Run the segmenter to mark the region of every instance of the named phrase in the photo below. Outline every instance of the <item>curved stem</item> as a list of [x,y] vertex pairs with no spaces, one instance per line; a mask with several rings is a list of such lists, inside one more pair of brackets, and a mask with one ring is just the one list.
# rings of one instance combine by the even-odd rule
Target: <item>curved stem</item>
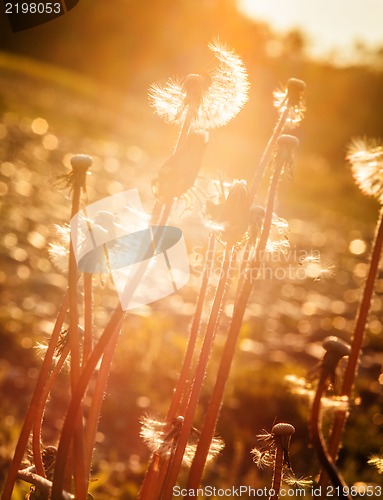
[[[374,290],[374,286],[382,252],[383,242],[383,206],[380,211],[375,233],[371,256],[369,269],[359,310],[351,344],[351,350],[346,367],[343,382],[341,394],[350,399],[352,392],[358,368],[359,359],[361,350],[372,297]],[[334,460],[337,457],[342,437],[342,433],[347,419],[347,411],[343,410],[338,410],[335,416],[330,438],[328,446],[330,455]],[[321,480],[323,485],[326,480],[322,476]]]
[[32,442],[34,461],[36,473],[42,477],[46,477],[41,454],[41,434],[42,424],[46,401],[47,401],[49,394],[57,377],[61,370],[69,353],[69,345],[67,344],[64,348],[48,379],[41,396],[39,408],[37,409],[34,420]]
[[35,388],[19,437],[5,484],[1,499],[4,500],[11,500],[12,493],[18,470],[22,461],[36,414],[41,403],[41,396],[49,374],[55,350],[66,314],[68,306],[68,296],[66,295],[60,308],[48,347],[36,384]]
[[230,269],[233,252],[233,247],[230,246],[226,248],[218,285],[207,327],[200,355],[196,369],[190,396],[184,419],[183,426],[177,444],[173,459],[169,466],[168,474],[163,487],[162,500],[172,499],[172,490],[177,478],[191,430],[195,413],[197,407],[211,352],[218,324],[220,312],[225,299],[226,292],[230,281]]
[[310,432],[313,445],[315,448],[320,462],[338,493],[341,498],[351,500],[351,497],[346,492],[348,488],[342,477],[337,469],[335,464],[328,452],[321,428],[321,399],[327,387],[328,376],[322,374],[319,381],[312,406],[310,418]]
[[[34,485],[44,492],[49,495],[52,485],[51,481],[47,480],[47,479],[36,474],[28,470],[19,470],[16,477]],[[72,500],[75,498],[69,493],[63,490],[62,498],[65,500]]]

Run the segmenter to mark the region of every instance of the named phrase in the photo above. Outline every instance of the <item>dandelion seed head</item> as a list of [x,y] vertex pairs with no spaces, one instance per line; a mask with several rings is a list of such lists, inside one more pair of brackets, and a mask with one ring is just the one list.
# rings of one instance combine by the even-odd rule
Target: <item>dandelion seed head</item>
[[351,165],[351,169],[354,180],[363,193],[369,196],[375,197],[381,203],[383,203],[383,148],[382,143],[375,139],[370,140],[357,138],[352,141],[348,147],[346,158]]
[[305,110],[306,110],[304,102],[304,91],[306,86],[303,81],[295,79],[289,79],[285,88],[275,90],[273,94],[274,98],[274,105],[278,110],[279,114],[283,114],[288,108],[288,115],[287,113],[286,123],[290,128],[294,128],[300,124],[304,116]]
[[191,127],[195,130],[207,130],[223,126],[236,116],[248,99],[249,84],[245,67],[240,57],[218,42],[209,43],[209,48],[214,54],[218,62],[208,76],[193,74],[188,75],[183,82],[173,78],[169,80],[162,86],[156,84],[151,86],[149,90],[149,99],[157,114],[167,122],[178,125],[182,124],[188,111],[191,111],[192,120]]

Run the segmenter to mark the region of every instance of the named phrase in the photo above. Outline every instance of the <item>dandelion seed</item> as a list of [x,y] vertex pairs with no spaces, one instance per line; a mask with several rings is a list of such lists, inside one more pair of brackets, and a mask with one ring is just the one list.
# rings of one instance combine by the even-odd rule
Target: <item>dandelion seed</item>
[[[150,450],[154,453],[164,456],[169,456],[176,445],[181,429],[183,422],[183,417],[179,416],[170,423],[146,416],[141,419],[141,430],[140,435]],[[190,466],[194,458],[197,447],[197,442],[199,435],[199,431],[193,427],[191,434],[190,440],[185,449],[183,460],[184,464]],[[212,441],[208,454],[207,461],[211,461],[224,447],[223,441],[219,438],[215,437]]]
[[265,451],[261,449],[255,447],[250,452],[253,456],[253,460],[256,465],[261,469],[265,468],[270,467],[273,465],[274,457],[269,451]]
[[307,489],[311,487],[313,483],[313,481],[307,477],[300,475],[295,475],[293,471],[290,469],[283,471],[283,475],[282,478],[285,483],[297,489]]
[[50,257],[52,262],[60,272],[68,272],[69,255],[70,241],[70,226],[66,224],[64,225],[54,225],[55,232],[55,236],[53,242],[49,244],[48,251]]
[[164,86],[154,85],[150,88],[149,99],[157,114],[163,118],[166,122],[179,125],[183,123],[188,113],[192,116],[191,128],[195,130],[207,130],[223,126],[236,116],[247,100],[249,85],[245,68],[241,58],[218,42],[209,44],[209,48],[214,54],[217,59],[218,63],[208,76],[191,74],[186,77],[183,82],[173,79],[169,79]]
[[353,176],[356,183],[364,194],[375,197],[381,204],[383,201],[383,147],[381,143],[376,140],[358,139],[354,139],[348,147],[346,158],[350,163]]
[[379,474],[383,474],[383,456],[376,455],[372,455],[374,456],[371,456],[367,463],[374,466],[377,470]]

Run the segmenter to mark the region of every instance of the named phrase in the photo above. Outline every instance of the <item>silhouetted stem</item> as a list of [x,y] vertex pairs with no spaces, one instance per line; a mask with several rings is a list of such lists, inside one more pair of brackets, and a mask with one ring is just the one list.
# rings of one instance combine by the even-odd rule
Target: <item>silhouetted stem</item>
[[83,353],[82,364],[84,364],[88,358],[92,349],[93,345],[93,304],[92,283],[93,275],[90,273],[83,273],[84,291],[84,334]]
[[176,481],[193,424],[194,415],[197,407],[211,352],[222,306],[225,300],[225,295],[230,282],[230,274],[231,262],[233,254],[233,246],[226,247],[219,280],[211,312],[206,329],[204,340],[196,369],[190,396],[184,417],[184,421],[177,444],[173,459],[169,466],[168,473],[163,489],[162,499],[165,500],[171,499],[173,494],[173,487]]
[[[355,379],[357,373],[360,354],[363,342],[364,334],[371,302],[374,290],[374,286],[381,256],[383,243],[383,208],[381,208],[378,219],[373,243],[369,269],[359,310],[351,344],[351,350],[344,376],[342,388],[342,395],[350,399],[352,394]],[[336,413],[328,446],[329,452],[332,458],[336,460],[341,442],[343,430],[347,419],[347,410],[338,410]],[[325,484],[325,478],[321,478],[321,484]]]
[[348,490],[347,486],[339,472],[326,447],[326,445],[321,428],[321,399],[327,388],[328,374],[322,372],[315,395],[312,406],[310,418],[310,430],[311,438],[321,464],[330,479],[340,498],[351,499],[351,497],[345,492]]
[[[74,252],[73,243],[71,238],[69,258],[68,283],[69,309],[69,342],[71,354],[70,359],[70,372],[72,393],[74,392],[80,373],[80,351],[79,328],[78,299],[77,295],[78,275],[78,270]],[[74,428],[76,438],[73,444],[73,471],[76,497],[81,500],[86,498],[86,472],[84,466],[84,454],[83,425],[81,415],[79,414],[77,420],[72,423]],[[73,195],[71,219],[79,212],[80,204],[81,184],[75,175],[73,187]]]
[[[43,477],[28,470],[19,470],[16,477],[36,486],[43,492],[49,495],[52,486],[52,482]],[[74,496],[64,490],[61,497],[65,500],[74,500]]]
[[93,450],[97,432],[98,423],[105,391],[117,343],[118,337],[116,334],[108,344],[103,355],[101,365],[97,375],[96,382],[87,421],[86,433],[85,435],[86,467],[87,471],[91,469]]
[[50,371],[55,350],[57,344],[68,307],[68,296],[66,295],[60,308],[55,324],[41,368],[34,391],[19,437],[5,484],[1,499],[4,500],[11,500],[12,493],[18,470],[22,461],[36,414],[39,410],[39,406],[45,402],[40,399]]
[[274,464],[272,484],[271,488],[271,492],[268,500],[278,500],[282,479],[282,475],[284,455],[284,451],[281,443],[277,440],[276,448]]
[[254,197],[259,186],[262,181],[265,170],[270,160],[272,152],[276,144],[277,139],[283,132],[290,109],[289,105],[287,103],[285,110],[279,117],[272,134],[267,144],[260,161],[257,169],[254,175],[250,185],[250,200],[254,201]]
[[209,242],[207,250],[207,256],[202,280],[196,307],[194,314],[186,352],[181,370],[173,396],[171,404],[168,412],[167,419],[169,420],[177,416],[177,412],[187,381],[190,376],[192,362],[199,331],[203,309],[205,301],[207,288],[209,280],[213,260],[212,256],[214,252],[215,241],[215,237],[213,233],[210,233]]
[[[83,398],[91,377],[96,367],[104,353],[110,343],[115,346],[125,313],[119,303],[103,333],[93,349],[80,375],[67,412],[64,422],[59,443],[56,461],[52,491],[52,500],[61,500],[61,493],[63,488],[67,458],[73,434],[73,423],[78,416]],[[127,304],[131,300],[144,274],[148,264],[146,260],[141,262],[131,280],[129,288],[126,292],[125,299]],[[163,225],[166,222],[171,206],[166,205],[163,210],[161,220],[159,225]],[[103,398],[103,390],[98,390],[97,394],[97,398]],[[103,377],[104,387],[107,380],[107,374],[105,370]],[[88,449],[94,447],[88,442]],[[101,409],[101,404],[97,402],[97,407]],[[95,414],[92,418],[96,418]]]
[[[247,273],[240,293],[234,309],[232,320],[222,355],[217,374],[216,382],[210,400],[205,419],[189,475],[188,489],[197,489],[200,484],[202,477],[204,468],[212,440],[214,436],[216,424],[218,420],[220,409],[222,404],[223,396],[236,348],[238,337],[247,305],[253,286],[252,268]],[[271,228],[273,214],[278,185],[282,168],[282,164],[277,164],[275,170],[269,190],[268,199],[262,232],[256,251],[255,259],[251,263],[258,269],[262,262]]]
[[[186,393],[188,385],[188,381],[191,375],[191,370],[201,319],[211,268],[213,261],[212,255],[214,255],[215,237],[212,232],[209,237],[209,241],[206,256],[207,254],[201,285],[193,318],[188,343],[181,370],[173,395],[167,416],[169,422],[179,414],[183,413],[180,409],[181,400],[186,399]],[[142,500],[155,498],[152,483],[158,481],[157,489],[161,488],[162,482],[165,478],[167,465],[170,460],[166,457],[162,458],[159,454],[153,454],[146,474],[140,490],[139,498]],[[157,464],[157,468],[152,467],[155,462]]]
[[46,401],[47,401],[49,394],[57,377],[61,370],[70,350],[68,343],[64,348],[59,358],[50,374],[41,396],[40,404],[36,412],[33,428],[32,444],[35,469],[37,474],[43,477],[46,477],[41,453],[41,434],[42,424]]
[[52,490],[52,500],[61,500],[68,452],[72,441],[73,433],[73,423],[76,419],[79,413],[81,403],[91,377],[109,342],[114,341],[113,337],[118,335],[125,313],[119,304],[99,340],[96,344],[91,354],[80,375],[65,418],[61,434],[55,466],[54,476]]

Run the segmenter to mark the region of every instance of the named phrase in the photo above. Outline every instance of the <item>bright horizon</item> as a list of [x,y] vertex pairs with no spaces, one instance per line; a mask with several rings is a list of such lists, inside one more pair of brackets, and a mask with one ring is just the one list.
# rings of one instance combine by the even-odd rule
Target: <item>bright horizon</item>
[[268,23],[274,31],[287,32],[296,28],[303,32],[307,37],[309,53],[316,57],[324,58],[336,51],[338,58],[346,62],[351,59],[351,55],[355,42],[361,42],[370,48],[383,47],[383,0],[238,0],[238,4],[242,12],[251,17]]

